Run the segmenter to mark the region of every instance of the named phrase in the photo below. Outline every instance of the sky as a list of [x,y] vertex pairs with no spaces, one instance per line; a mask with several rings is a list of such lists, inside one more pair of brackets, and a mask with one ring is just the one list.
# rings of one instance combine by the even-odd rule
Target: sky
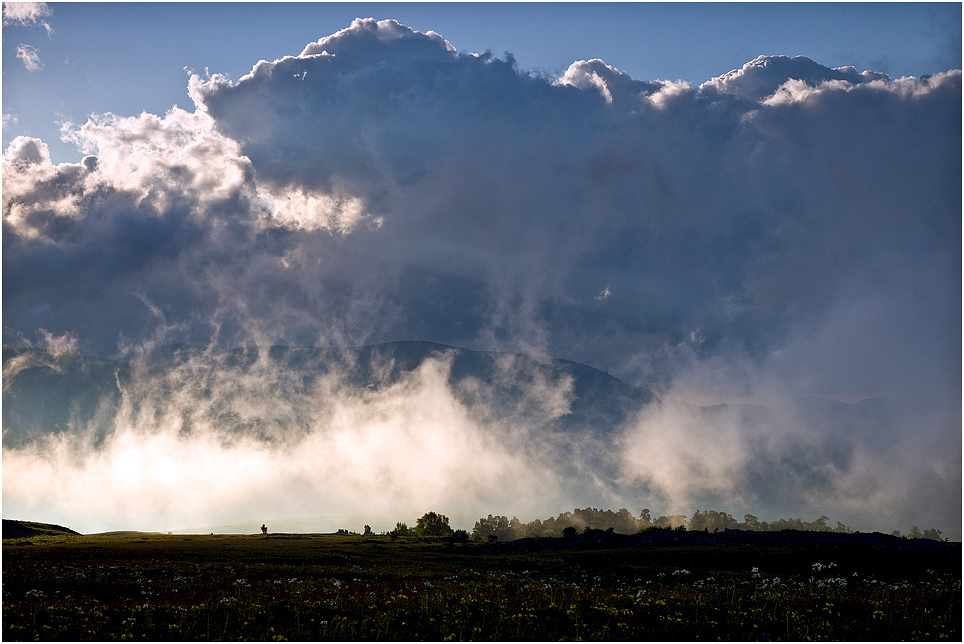
[[[787,488],[783,509],[901,521],[959,531],[961,520],[961,4],[233,4],[3,4],[3,343],[131,358],[176,341],[220,348],[282,344],[334,346],[410,339],[575,360],[651,390],[663,401],[617,429],[609,446],[621,479],[670,511],[691,510],[709,498],[747,508],[777,476]],[[3,451],[4,505],[52,515],[85,505],[42,486],[45,472],[77,491],[103,489],[103,503],[131,509],[115,493],[137,470],[121,463],[165,456],[171,476],[149,481],[175,495],[206,462],[225,469],[284,461],[303,439],[348,463],[346,440],[404,484],[390,501],[423,502],[422,486],[364,431],[392,431],[399,442],[431,407],[430,427],[458,427],[432,498],[456,507],[455,488],[439,481],[490,453],[492,470],[474,482],[507,481],[484,499],[513,498],[553,474],[488,437],[493,428],[462,407],[438,373],[443,360],[375,404],[377,419],[351,396],[281,448],[216,440],[216,429],[185,438],[172,414],[118,422],[113,440],[83,449],[84,429]],[[817,398],[852,404],[879,398],[889,411],[879,429],[814,421],[791,402]],[[723,403],[765,405],[772,414],[727,413],[708,424],[703,407]],[[320,465],[310,459],[280,476],[277,489],[289,490]],[[571,402],[564,384],[541,384],[533,399]],[[202,503],[191,513],[165,517],[167,527],[181,527],[210,508]],[[267,414],[275,399],[260,389],[245,400]]]

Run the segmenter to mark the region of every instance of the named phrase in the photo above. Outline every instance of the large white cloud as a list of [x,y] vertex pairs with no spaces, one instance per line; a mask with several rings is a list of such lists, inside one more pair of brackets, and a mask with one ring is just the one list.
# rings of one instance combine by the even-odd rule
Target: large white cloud
[[[414,338],[488,348],[534,351],[584,361],[673,397],[710,401],[826,396],[844,399],[911,394],[926,397],[932,411],[916,430],[925,444],[951,441],[950,450],[917,454],[902,444],[866,449],[836,428],[808,425],[816,452],[845,442],[858,456],[833,462],[855,491],[885,475],[865,463],[897,463],[897,473],[939,488],[934,497],[959,505],[960,338],[961,72],[897,79],[851,68],[829,69],[807,58],[762,57],[697,87],[665,80],[638,81],[600,60],[577,61],[557,80],[522,73],[510,58],[460,52],[440,36],[369,18],[309,45],[300,54],[260,63],[236,82],[217,74],[189,81],[196,112],[95,117],[65,134],[92,155],[79,164],[51,165],[43,141],[18,137],[4,154],[4,341],[37,337],[37,329],[75,333],[82,348],[99,354],[159,333],[167,341],[338,343]],[[706,427],[667,406],[676,438],[653,437],[662,412],[651,410],[625,431],[627,479],[647,481],[670,498],[685,499],[747,484],[746,451],[723,462],[678,446],[705,439]],[[705,488],[669,479],[665,469],[647,470],[638,455],[665,448],[707,474]],[[759,421],[727,417],[719,429],[741,446],[766,433]],[[910,475],[930,467],[928,459],[942,463],[940,480]],[[780,432],[774,443],[800,453],[799,440]]]
[[3,22],[4,25],[16,25],[29,26],[38,25],[44,27],[48,34],[52,34],[53,30],[50,25],[42,19],[51,16],[53,12],[47,3],[43,2],[4,2],[2,6]]
[[701,85],[701,89],[706,90],[713,89],[719,92],[738,96],[757,102],[771,96],[790,79],[812,88],[835,80],[846,86],[877,80],[890,80],[886,74],[869,71],[858,72],[854,67],[845,67],[834,69],[827,68],[804,56],[799,56],[792,58],[785,56],[761,56],[743,65],[741,69],[728,72]]

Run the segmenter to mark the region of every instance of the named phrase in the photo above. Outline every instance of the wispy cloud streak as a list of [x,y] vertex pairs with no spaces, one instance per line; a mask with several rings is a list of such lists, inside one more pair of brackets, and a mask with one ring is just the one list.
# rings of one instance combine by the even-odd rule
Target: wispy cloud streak
[[37,50],[33,46],[26,44],[20,44],[17,49],[17,57],[21,59],[26,69],[32,72],[40,71],[43,67],[43,63]]

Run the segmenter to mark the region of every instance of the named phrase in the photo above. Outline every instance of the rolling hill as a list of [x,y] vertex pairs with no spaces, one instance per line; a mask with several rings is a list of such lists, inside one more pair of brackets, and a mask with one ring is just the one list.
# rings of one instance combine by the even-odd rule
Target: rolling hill
[[26,538],[36,536],[80,535],[80,533],[60,525],[9,519],[2,519],[2,539],[11,539]]

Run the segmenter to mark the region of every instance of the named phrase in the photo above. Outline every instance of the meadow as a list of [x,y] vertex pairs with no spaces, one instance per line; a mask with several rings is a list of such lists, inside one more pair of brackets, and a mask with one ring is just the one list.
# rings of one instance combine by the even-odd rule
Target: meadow
[[631,547],[588,533],[569,539],[541,539],[502,544],[484,544],[380,535],[179,535],[132,533],[93,535],[40,535],[3,541],[3,640],[46,640],[178,640],[500,640],[874,640],[961,640],[961,544],[916,544],[908,539],[899,547],[821,545],[791,536],[768,545],[754,542],[682,539],[687,533],[657,529],[647,545]]

